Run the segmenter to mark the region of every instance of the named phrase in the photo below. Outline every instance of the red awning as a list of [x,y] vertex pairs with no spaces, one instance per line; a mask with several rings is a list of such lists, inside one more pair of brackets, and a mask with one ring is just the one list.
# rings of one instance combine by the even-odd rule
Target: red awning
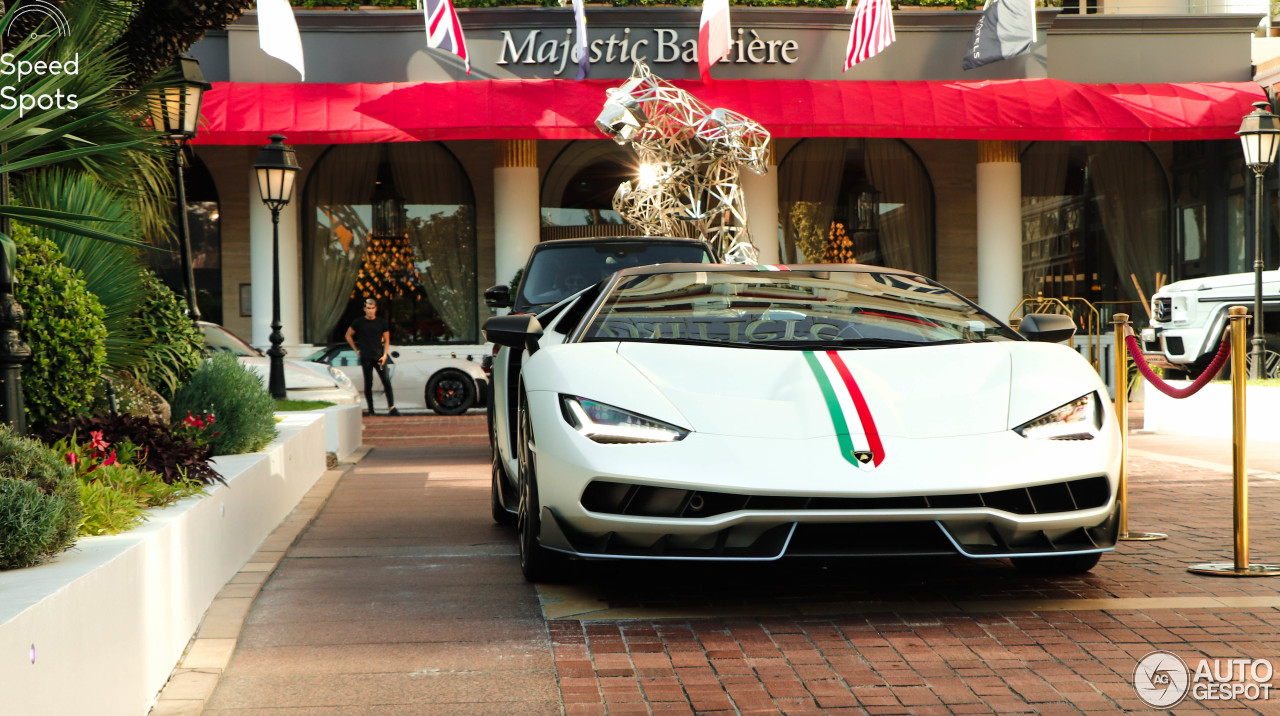
[[[1198,83],[1078,84],[1054,78],[986,81],[872,81],[722,80],[706,86],[696,81],[674,81],[712,107],[730,108],[759,121],[776,137],[880,137],[957,139],[1163,141],[1231,138],[1253,102],[1265,99],[1261,86],[1251,82]],[[359,84],[216,83],[203,100],[204,125],[196,144],[263,145],[270,134],[282,133],[291,144],[363,143],[460,139],[579,139],[603,137],[593,126],[608,89],[621,80],[479,80],[475,81]]]

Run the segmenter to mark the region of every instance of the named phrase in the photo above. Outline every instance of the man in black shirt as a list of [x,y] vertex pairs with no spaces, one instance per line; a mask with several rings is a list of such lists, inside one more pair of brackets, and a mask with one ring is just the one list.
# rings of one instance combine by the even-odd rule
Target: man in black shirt
[[364,315],[355,319],[346,332],[346,341],[356,352],[363,370],[364,388],[368,409],[366,414],[371,415],[375,414],[372,391],[373,387],[373,372],[376,371],[383,385],[388,407],[388,415],[396,416],[400,414],[395,406],[392,387],[387,375],[385,365],[388,358],[389,344],[389,329],[386,321],[376,316],[377,305],[374,299],[366,298],[363,307]]

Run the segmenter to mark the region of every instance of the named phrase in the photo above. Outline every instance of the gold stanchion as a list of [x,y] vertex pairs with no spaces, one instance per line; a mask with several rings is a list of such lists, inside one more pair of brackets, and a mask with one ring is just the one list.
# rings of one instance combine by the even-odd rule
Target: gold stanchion
[[1245,408],[1246,354],[1246,320],[1249,316],[1246,308],[1237,306],[1229,308],[1231,327],[1231,360],[1233,407],[1233,437],[1234,563],[1210,563],[1193,565],[1187,569],[1193,573],[1215,576],[1247,577],[1280,576],[1280,566],[1261,564],[1250,565],[1248,554],[1248,512]]
[[1118,539],[1122,541],[1152,541],[1166,539],[1168,535],[1161,533],[1135,532],[1128,531],[1127,511],[1127,453],[1128,431],[1128,354],[1125,341],[1129,327],[1127,314],[1117,312],[1113,319],[1115,330],[1114,360],[1115,392],[1114,406],[1121,433],[1121,459],[1118,490],[1118,499],[1120,510]]

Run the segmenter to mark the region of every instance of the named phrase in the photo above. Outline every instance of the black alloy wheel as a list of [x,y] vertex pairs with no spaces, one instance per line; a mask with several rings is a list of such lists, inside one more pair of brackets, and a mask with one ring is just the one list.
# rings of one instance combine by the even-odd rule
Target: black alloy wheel
[[521,385],[519,399],[517,421],[518,427],[519,499],[517,515],[521,567],[526,580],[532,582],[553,581],[561,576],[566,559],[563,555],[544,548],[538,540],[541,529],[540,506],[538,497],[534,437],[525,391]]
[[1013,558],[1012,562],[1019,572],[1030,575],[1047,576],[1065,576],[1081,574],[1089,571],[1099,563],[1102,553],[1094,553],[1029,557]]
[[425,390],[425,401],[428,407],[439,415],[450,416],[463,414],[475,404],[476,390],[474,382],[470,377],[461,371],[453,369],[446,369],[437,372],[428,381]]

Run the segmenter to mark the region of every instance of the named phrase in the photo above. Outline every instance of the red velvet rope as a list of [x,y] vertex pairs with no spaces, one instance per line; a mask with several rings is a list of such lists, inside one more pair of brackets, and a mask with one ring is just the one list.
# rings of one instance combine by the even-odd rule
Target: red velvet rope
[[1229,337],[1229,333],[1225,333],[1216,356],[1211,363],[1192,384],[1184,388],[1178,388],[1171,386],[1154,373],[1142,354],[1136,337],[1130,334],[1126,338],[1126,343],[1129,353],[1143,376],[1155,387],[1163,393],[1171,397],[1179,399],[1188,397],[1194,394],[1215,377],[1224,364],[1231,351],[1231,343]]

